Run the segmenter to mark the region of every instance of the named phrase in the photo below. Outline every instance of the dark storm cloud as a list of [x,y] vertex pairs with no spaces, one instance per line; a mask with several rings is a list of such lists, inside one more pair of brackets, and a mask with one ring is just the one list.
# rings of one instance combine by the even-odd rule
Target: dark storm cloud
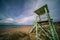
[[19,13],[20,15],[24,6],[24,2],[26,1],[22,0],[0,0],[0,16],[1,14],[0,18],[3,17],[1,18],[5,17],[3,18],[8,17],[14,17],[19,16]]
[[60,0],[50,0],[49,2],[48,0],[48,5],[50,12],[51,17],[52,17],[55,22],[60,21]]
[[[17,24],[15,23],[20,24],[28,24],[33,23],[34,20],[35,19],[34,16],[35,13],[34,12],[35,10],[46,4],[48,4],[49,12],[49,13],[51,17],[51,19],[52,17],[54,21],[60,21],[60,0],[0,0],[0,19],[2,19],[2,23],[5,22],[7,23],[11,23],[15,24],[13,23]],[[0,22],[1,24],[1,20]],[[23,20],[24,20],[24,21],[23,22]],[[33,19],[33,18],[34,18],[34,19]]]

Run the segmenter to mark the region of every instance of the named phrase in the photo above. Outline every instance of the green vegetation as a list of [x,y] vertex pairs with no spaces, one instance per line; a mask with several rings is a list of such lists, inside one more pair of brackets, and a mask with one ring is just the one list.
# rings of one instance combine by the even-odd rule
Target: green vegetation
[[29,35],[25,34],[26,33],[18,32],[11,33],[5,32],[7,33],[1,33],[0,36],[0,40],[30,40],[30,39]]

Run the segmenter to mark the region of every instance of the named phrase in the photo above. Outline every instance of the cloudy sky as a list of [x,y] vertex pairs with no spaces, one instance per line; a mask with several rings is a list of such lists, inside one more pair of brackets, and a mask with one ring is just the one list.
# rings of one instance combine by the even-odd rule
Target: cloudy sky
[[[36,14],[34,12],[35,10],[46,4],[47,4],[50,12],[49,13],[51,17],[52,19],[53,17],[53,21],[56,22],[60,21],[60,0],[0,0],[0,25],[1,23],[4,24],[10,24],[8,23],[12,24],[10,23],[15,24],[21,24],[19,25],[24,24],[24,25],[27,24],[25,25],[33,24],[35,19]],[[44,17],[44,16],[45,15],[41,16]]]

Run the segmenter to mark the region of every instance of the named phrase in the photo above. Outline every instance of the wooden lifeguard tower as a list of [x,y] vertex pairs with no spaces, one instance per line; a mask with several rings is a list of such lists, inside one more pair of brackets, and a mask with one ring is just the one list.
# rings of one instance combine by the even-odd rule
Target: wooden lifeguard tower
[[[54,25],[53,26],[53,22],[51,18],[50,17],[48,7],[46,3],[45,5],[35,11],[33,11],[37,14],[35,24],[31,30],[30,29],[29,33],[35,32],[36,34],[36,40],[43,40],[44,37],[45,39],[46,40],[59,40],[59,38]],[[41,20],[40,16],[44,14],[46,14],[47,18],[47,20]],[[47,26],[48,28],[48,30],[44,28],[44,26],[45,28],[44,23],[49,25]],[[39,19],[38,20],[38,18],[39,18]],[[41,36],[42,36],[42,37],[41,38]]]

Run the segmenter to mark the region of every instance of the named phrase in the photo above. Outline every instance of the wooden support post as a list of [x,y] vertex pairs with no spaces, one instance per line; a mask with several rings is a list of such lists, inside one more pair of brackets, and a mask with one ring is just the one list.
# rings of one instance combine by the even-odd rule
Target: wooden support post
[[52,36],[53,39],[50,40],[59,40],[57,33],[54,26],[52,25],[52,21],[51,21],[49,13],[48,13],[46,8],[44,8],[45,10],[46,16],[47,14],[48,21],[50,28]]

